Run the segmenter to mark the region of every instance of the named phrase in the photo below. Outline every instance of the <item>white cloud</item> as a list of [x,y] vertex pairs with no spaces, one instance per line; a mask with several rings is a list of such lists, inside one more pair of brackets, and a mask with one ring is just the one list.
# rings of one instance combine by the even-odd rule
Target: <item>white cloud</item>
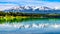
[[9,9],[16,6],[18,5],[10,4],[0,4],[0,12],[2,10]]
[[[60,7],[60,2],[51,2],[39,0],[3,0],[5,1],[1,0],[0,0],[0,8],[4,8],[5,7],[1,7],[1,5],[9,5],[9,6],[5,6],[6,8],[10,6],[18,5],[20,5],[27,6],[25,5],[32,6],[47,6],[52,8],[56,7]],[[2,3],[1,4],[1,2],[2,2]],[[5,2],[7,3],[4,3]]]

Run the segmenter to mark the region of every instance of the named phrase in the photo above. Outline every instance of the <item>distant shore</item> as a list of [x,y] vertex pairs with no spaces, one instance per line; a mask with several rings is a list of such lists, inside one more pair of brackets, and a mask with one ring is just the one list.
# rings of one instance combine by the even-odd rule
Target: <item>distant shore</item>
[[10,18],[60,18],[60,14],[39,14],[31,13],[27,13],[15,12],[6,12],[0,11],[0,19],[3,18],[7,18],[5,19]]

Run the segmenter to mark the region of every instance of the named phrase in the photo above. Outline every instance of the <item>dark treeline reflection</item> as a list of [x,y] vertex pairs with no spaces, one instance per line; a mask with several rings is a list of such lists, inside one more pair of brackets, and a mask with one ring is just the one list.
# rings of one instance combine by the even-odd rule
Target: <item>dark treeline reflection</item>
[[14,23],[12,22],[16,23],[14,22],[18,23],[19,22],[20,23],[24,21],[29,21],[33,19],[31,18],[23,18],[19,19],[13,18],[15,19],[5,20],[7,19],[3,19],[1,20],[0,18],[0,24],[5,23],[5,22],[8,23]]
[[24,22],[24,23],[28,21],[30,21],[32,24],[32,20],[33,21],[36,20],[34,21],[39,20],[44,20],[42,21],[47,20],[47,21],[51,20],[55,20],[53,21],[60,20],[60,18],[23,18],[19,19],[13,18],[15,19],[5,20],[7,19],[3,19],[1,20],[0,18],[0,24],[5,23],[20,23]]

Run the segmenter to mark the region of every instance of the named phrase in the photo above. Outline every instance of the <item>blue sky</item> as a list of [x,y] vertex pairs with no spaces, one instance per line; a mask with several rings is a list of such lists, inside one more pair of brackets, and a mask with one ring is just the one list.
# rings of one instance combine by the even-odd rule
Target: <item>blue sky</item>
[[55,5],[55,3],[59,4],[60,2],[60,0],[0,0],[0,4],[4,4],[2,5],[6,4],[10,4],[19,5],[44,5],[52,3],[53,4],[54,3]]
[[[23,5],[21,6],[27,6],[25,5],[30,6],[42,6],[55,7],[60,7],[60,0],[0,0],[0,8],[4,8],[5,7],[3,6],[8,7],[12,5],[13,6],[14,6],[18,5],[16,6],[21,5],[19,6]],[[6,5],[7,5],[9,6],[4,6]]]

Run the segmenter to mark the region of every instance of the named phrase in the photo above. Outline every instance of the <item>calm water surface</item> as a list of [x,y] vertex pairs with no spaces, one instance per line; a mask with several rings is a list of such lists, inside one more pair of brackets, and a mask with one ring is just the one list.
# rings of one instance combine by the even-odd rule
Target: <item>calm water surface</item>
[[0,24],[0,34],[60,34],[60,18],[29,18],[25,19],[20,20],[22,21],[18,21],[16,20],[17,21],[13,21],[11,22],[12,21],[6,22],[5,22],[2,24]]

